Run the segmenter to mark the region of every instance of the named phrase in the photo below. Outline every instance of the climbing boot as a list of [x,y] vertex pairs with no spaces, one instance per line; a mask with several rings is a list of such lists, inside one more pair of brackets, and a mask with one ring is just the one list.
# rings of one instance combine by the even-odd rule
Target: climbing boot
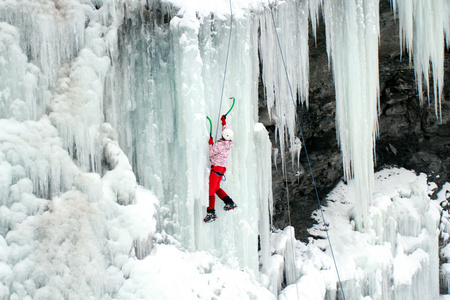
[[224,204],[225,202],[224,210],[227,211],[235,209],[237,206],[229,196],[227,196],[223,198]]
[[207,213],[206,217],[205,215],[204,221],[205,223],[209,223],[214,221],[218,218],[216,214],[214,209],[210,210],[208,208]]

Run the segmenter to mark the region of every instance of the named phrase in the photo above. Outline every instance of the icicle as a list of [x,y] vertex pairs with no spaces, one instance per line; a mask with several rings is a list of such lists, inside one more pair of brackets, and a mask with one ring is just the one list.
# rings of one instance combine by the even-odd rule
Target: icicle
[[[280,147],[280,153],[283,166],[285,161],[285,143],[292,147],[295,141],[296,125],[295,117],[297,101],[308,106],[309,62],[308,35],[308,8],[304,1],[283,1],[272,7],[276,25],[279,28],[274,28],[271,12],[270,8],[265,8],[264,12],[260,17],[260,28],[261,32],[260,45],[260,53],[262,64],[262,80],[265,87],[265,94],[267,98],[267,106],[269,115],[276,123]],[[280,42],[284,58],[284,62],[282,60],[275,30],[278,30]],[[316,16],[317,4],[312,6],[312,14]],[[289,75],[290,87],[286,76]],[[284,67],[285,62],[287,69],[287,75]]]
[[294,169],[295,163],[293,162],[295,162],[294,158],[297,157],[297,164],[296,166],[299,170],[300,166],[300,157],[302,146],[301,140],[300,139],[296,137],[294,140],[294,142],[291,147],[290,149],[292,160],[292,166]]
[[392,0],[392,4],[394,13],[398,12],[400,37],[400,48],[401,54],[404,50],[408,51],[410,62],[413,61],[419,94],[419,100],[422,105],[423,101],[423,85],[425,84],[426,87],[428,102],[430,98],[430,89],[429,85],[430,77],[430,71],[432,71],[435,113],[437,118],[442,119],[441,104],[443,95],[444,79],[444,72],[445,34],[447,37],[447,48],[449,44],[449,31],[450,3],[446,0]]
[[327,52],[332,64],[335,83],[336,97],[336,120],[337,136],[343,157],[344,177],[348,180],[352,178],[356,181],[356,220],[358,228],[366,226],[367,207],[371,203],[373,186],[373,170],[375,141],[378,126],[377,113],[379,97],[378,62],[379,17],[378,12],[378,0],[364,1],[360,0],[342,1],[334,1],[324,0],[324,15],[327,32]]
[[309,19],[311,23],[311,28],[315,39],[316,41],[316,32],[318,24],[319,18],[319,12],[322,5],[323,0],[309,0],[309,7],[310,15]]

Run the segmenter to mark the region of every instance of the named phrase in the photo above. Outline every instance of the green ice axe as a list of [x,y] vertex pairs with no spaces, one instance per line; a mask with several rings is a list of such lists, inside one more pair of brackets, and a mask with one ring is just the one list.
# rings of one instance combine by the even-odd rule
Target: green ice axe
[[[229,99],[233,99],[233,103],[231,107],[225,115],[226,116],[230,113],[233,108],[235,104],[235,99],[234,97],[230,97]],[[209,119],[210,125],[210,135],[212,138],[212,124],[211,119],[207,116],[208,121]],[[219,126],[219,121],[218,119],[218,124],[216,132],[216,140],[217,138],[217,133]],[[219,110],[220,112],[220,109]],[[219,115],[220,117],[220,114]]]
[[212,123],[211,119],[207,116],[205,117],[209,120],[210,126],[210,135],[212,138]]
[[233,103],[231,107],[225,115],[226,116],[230,113],[233,108],[235,104],[235,98],[234,97],[230,97],[229,99],[233,99]]

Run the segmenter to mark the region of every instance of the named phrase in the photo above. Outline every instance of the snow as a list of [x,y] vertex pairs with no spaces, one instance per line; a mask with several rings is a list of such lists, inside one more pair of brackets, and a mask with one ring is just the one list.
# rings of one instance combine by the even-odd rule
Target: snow
[[[430,299],[437,299],[439,294],[439,276],[438,239],[437,226],[440,216],[440,207],[437,201],[431,201],[428,196],[429,188],[424,174],[417,175],[410,171],[392,168],[375,173],[375,193],[374,197],[376,205],[369,207],[371,228],[364,232],[354,231],[355,226],[351,218],[355,200],[351,192],[351,183],[345,185],[341,183],[328,196],[329,204],[325,209],[325,219],[328,224],[339,272],[346,285],[352,282],[358,289],[343,289],[351,295],[351,299],[359,294],[364,296],[368,289],[368,295],[375,298],[390,295],[385,288],[393,281],[391,298],[413,298],[414,293],[421,293],[426,292]],[[309,231],[314,235],[323,236],[320,224]],[[319,240],[313,242],[321,248],[329,247]]]
[[[448,184],[430,201],[429,192],[437,187],[427,183],[426,176],[402,169],[389,169],[373,175],[373,141],[376,135],[377,77],[375,55],[378,39],[376,0],[364,2],[365,7],[348,6],[346,13],[329,1],[231,1],[233,25],[227,75],[223,77],[231,23],[229,1],[166,1],[162,2],[65,0],[57,1],[6,0],[0,5],[0,299],[319,299],[339,297],[338,274],[348,299],[369,298],[373,299],[410,298],[420,294],[436,300],[439,292],[439,270],[445,286],[450,286],[449,248],[444,246],[439,254],[438,242],[449,240]],[[317,24],[320,5],[324,10],[330,47],[329,53],[335,74],[337,92],[347,91],[345,80],[358,80],[360,88],[337,100],[344,106],[353,105],[338,116],[338,123],[344,123],[351,112],[366,112],[340,129],[351,130],[341,137],[348,185],[339,184],[329,196],[324,212],[336,260],[332,257],[329,243],[324,238],[323,219],[309,231],[314,237],[307,244],[296,240],[293,227],[278,229],[272,227],[272,160],[281,155],[284,163],[284,148],[290,149],[294,168],[301,169],[300,156],[303,146],[296,134],[294,105],[308,105],[308,21]],[[218,221],[205,225],[202,220],[206,211],[209,164],[207,153],[208,126],[206,115],[216,120],[231,107],[230,97],[236,97],[236,105],[226,120],[235,133],[235,145],[228,161],[227,180],[221,184],[239,206],[233,212],[224,212],[217,202]],[[277,127],[279,146],[272,145],[267,131],[258,120],[258,79],[261,74],[269,112]],[[291,84],[300,101],[292,101],[277,45],[269,4],[273,10]],[[351,33],[337,34],[334,22],[346,14]],[[356,55],[359,67],[343,68],[348,54]],[[367,99],[362,108],[353,106],[359,99]],[[352,47],[349,39],[359,36],[357,47]],[[442,13],[441,17],[446,35],[450,31]],[[220,130],[219,123],[213,122],[213,132]],[[363,5],[362,1],[349,1],[351,5]],[[223,83],[224,91],[223,103],[219,103]],[[339,54],[340,44],[349,52]],[[358,121],[365,124],[358,133]],[[263,63],[260,75],[259,54]]]
[[135,299],[212,299],[216,298],[227,299],[275,299],[274,295],[267,290],[258,287],[258,283],[248,273],[222,265],[215,257],[206,252],[196,252],[192,253],[181,251],[172,246],[166,245],[156,245],[148,257],[141,261],[131,261],[123,267],[129,271],[128,278],[117,296],[125,299],[131,296]]

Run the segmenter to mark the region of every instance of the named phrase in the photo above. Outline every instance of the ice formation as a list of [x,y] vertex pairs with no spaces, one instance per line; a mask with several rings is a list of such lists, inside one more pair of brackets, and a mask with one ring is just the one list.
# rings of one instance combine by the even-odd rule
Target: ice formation
[[444,185],[439,193],[437,193],[437,197],[436,201],[439,203],[442,208],[440,219],[439,230],[439,242],[441,246],[439,256],[441,261],[440,270],[440,284],[441,290],[445,291],[447,295],[450,290],[450,254],[449,250],[450,248],[449,244],[450,222],[449,208],[450,190],[450,183],[443,184]]
[[[236,107],[226,120],[235,132],[235,147],[228,164],[227,181],[222,184],[240,207],[235,213],[225,215],[218,202],[218,213],[221,221],[206,227],[202,221],[206,208],[209,165],[207,154],[207,114],[214,119],[224,113],[231,103],[223,101],[224,112],[218,111],[227,37],[229,30],[229,15],[210,11],[199,14],[189,9],[179,13],[171,3],[151,3],[152,10],[146,4],[130,1],[120,5],[113,2],[66,1],[37,3],[8,1],[0,4],[2,64],[1,76],[2,156],[2,245],[6,245],[1,288],[5,295],[43,297],[50,294],[73,297],[90,294],[96,297],[119,295],[120,286],[124,284],[126,257],[143,259],[151,252],[152,241],[169,243],[190,251],[208,250],[230,267],[247,269],[253,280],[259,278],[258,241],[264,252],[262,261],[269,265],[271,194],[271,146],[266,129],[257,123],[258,65],[257,20],[237,11],[234,20],[228,76],[224,95],[237,97]],[[54,273],[44,273],[36,260],[55,261],[55,256],[62,256]],[[97,262],[91,277],[81,279],[91,259]],[[13,267],[20,263],[22,271],[12,277]],[[67,283],[85,280],[78,288]],[[86,252],[77,252],[76,247],[86,245]],[[138,184],[152,191],[144,194]],[[47,254],[44,249],[61,249]],[[20,255],[9,252],[13,247]],[[34,242],[27,246],[27,237]],[[70,265],[80,272],[71,272]]]
[[[410,171],[395,168],[382,171],[375,174],[375,191],[373,205],[370,206],[368,219],[372,229],[365,232],[354,231],[355,224],[347,218],[356,207],[355,203],[356,199],[351,191],[354,180],[349,185],[339,184],[333,192],[328,195],[329,204],[325,211],[326,219],[330,226],[330,234],[333,238],[334,244],[334,250],[344,288],[346,299],[352,299],[369,296],[373,299],[408,299],[425,297],[429,299],[439,299],[439,280],[438,229],[441,209],[438,201],[431,201],[428,195],[430,191],[425,174],[418,176]],[[323,236],[322,224],[310,230],[313,235]],[[313,243],[330,251],[328,246],[324,241],[317,240]],[[323,222],[318,211],[316,216],[319,223]]]
[[359,228],[363,229],[367,224],[368,205],[372,203],[373,183],[373,175],[375,140],[377,135],[378,117],[379,84],[378,75],[378,51],[379,29],[378,0],[334,1],[325,0],[323,9],[326,28],[327,52],[332,68],[336,94],[336,124],[337,136],[343,158],[344,178],[348,179],[352,178],[357,182],[355,192],[358,198],[356,221]]
[[[260,19],[260,52],[262,68],[262,79],[265,89],[265,96],[267,100],[267,106],[269,115],[275,122],[279,139],[280,151],[283,164],[285,160],[285,145],[294,146],[298,134],[296,120],[297,94],[300,103],[308,105],[309,76],[308,20],[308,8],[305,1],[283,1],[272,7],[266,7]],[[277,36],[277,31],[282,33]],[[282,54],[278,46],[281,46]]]
[[[182,294],[194,298],[263,299],[332,298],[338,294],[336,272],[327,249],[320,241],[306,245],[294,239],[292,226],[272,233],[271,145],[267,131],[258,121],[258,78],[262,78],[270,116],[276,123],[280,148],[273,153],[284,158],[286,145],[298,167],[301,147],[294,113],[298,104],[308,106],[308,22],[312,23],[314,33],[321,7],[327,29],[328,52],[336,85],[339,140],[344,156],[345,175],[350,181],[348,196],[355,207],[350,211],[347,205],[326,208],[334,235],[339,237],[337,244],[339,266],[343,266],[344,290],[353,297],[369,296],[375,299],[409,297],[410,293],[436,296],[438,261],[435,211],[424,191],[423,178],[386,198],[373,194],[373,151],[376,134],[378,85],[377,72],[378,26],[378,0],[327,1],[232,1],[233,27],[226,81],[223,77],[231,23],[228,1],[88,1],[7,0],[0,4],[0,299],[55,299],[92,297],[103,299],[158,296],[176,297]],[[208,125],[206,115],[215,120],[230,107],[229,97],[236,97],[236,106],[226,120],[235,133],[235,147],[228,161],[227,180],[221,184],[240,207],[235,211],[226,214],[217,202],[219,220],[207,226],[202,222],[206,209],[209,166],[207,154]],[[429,49],[437,90],[441,88],[438,50],[443,46],[443,36],[437,27],[442,25],[448,38],[449,31],[448,4],[435,21],[435,49]],[[404,0],[395,3],[405,41],[411,42]],[[177,278],[180,290],[172,289],[173,269],[181,270]],[[219,112],[222,83],[225,82],[222,108]],[[331,210],[348,209],[337,218]],[[276,32],[284,55],[284,64],[281,59]],[[375,259],[363,251],[383,254]],[[356,238],[358,242],[348,249],[349,240]],[[410,208],[403,215],[401,209],[405,205]],[[444,240],[448,231],[442,228]],[[354,231],[364,226],[365,232]]]
[[398,13],[400,38],[400,52],[408,51],[409,61],[414,64],[415,75],[419,92],[419,100],[423,103],[423,87],[425,84],[428,102],[430,101],[430,77],[433,77],[433,89],[434,103],[436,116],[442,118],[441,107],[441,101],[443,96],[444,78],[444,68],[445,36],[447,40],[447,48],[449,48],[450,38],[450,3],[445,0],[423,1],[405,1],[391,0],[394,13]]

